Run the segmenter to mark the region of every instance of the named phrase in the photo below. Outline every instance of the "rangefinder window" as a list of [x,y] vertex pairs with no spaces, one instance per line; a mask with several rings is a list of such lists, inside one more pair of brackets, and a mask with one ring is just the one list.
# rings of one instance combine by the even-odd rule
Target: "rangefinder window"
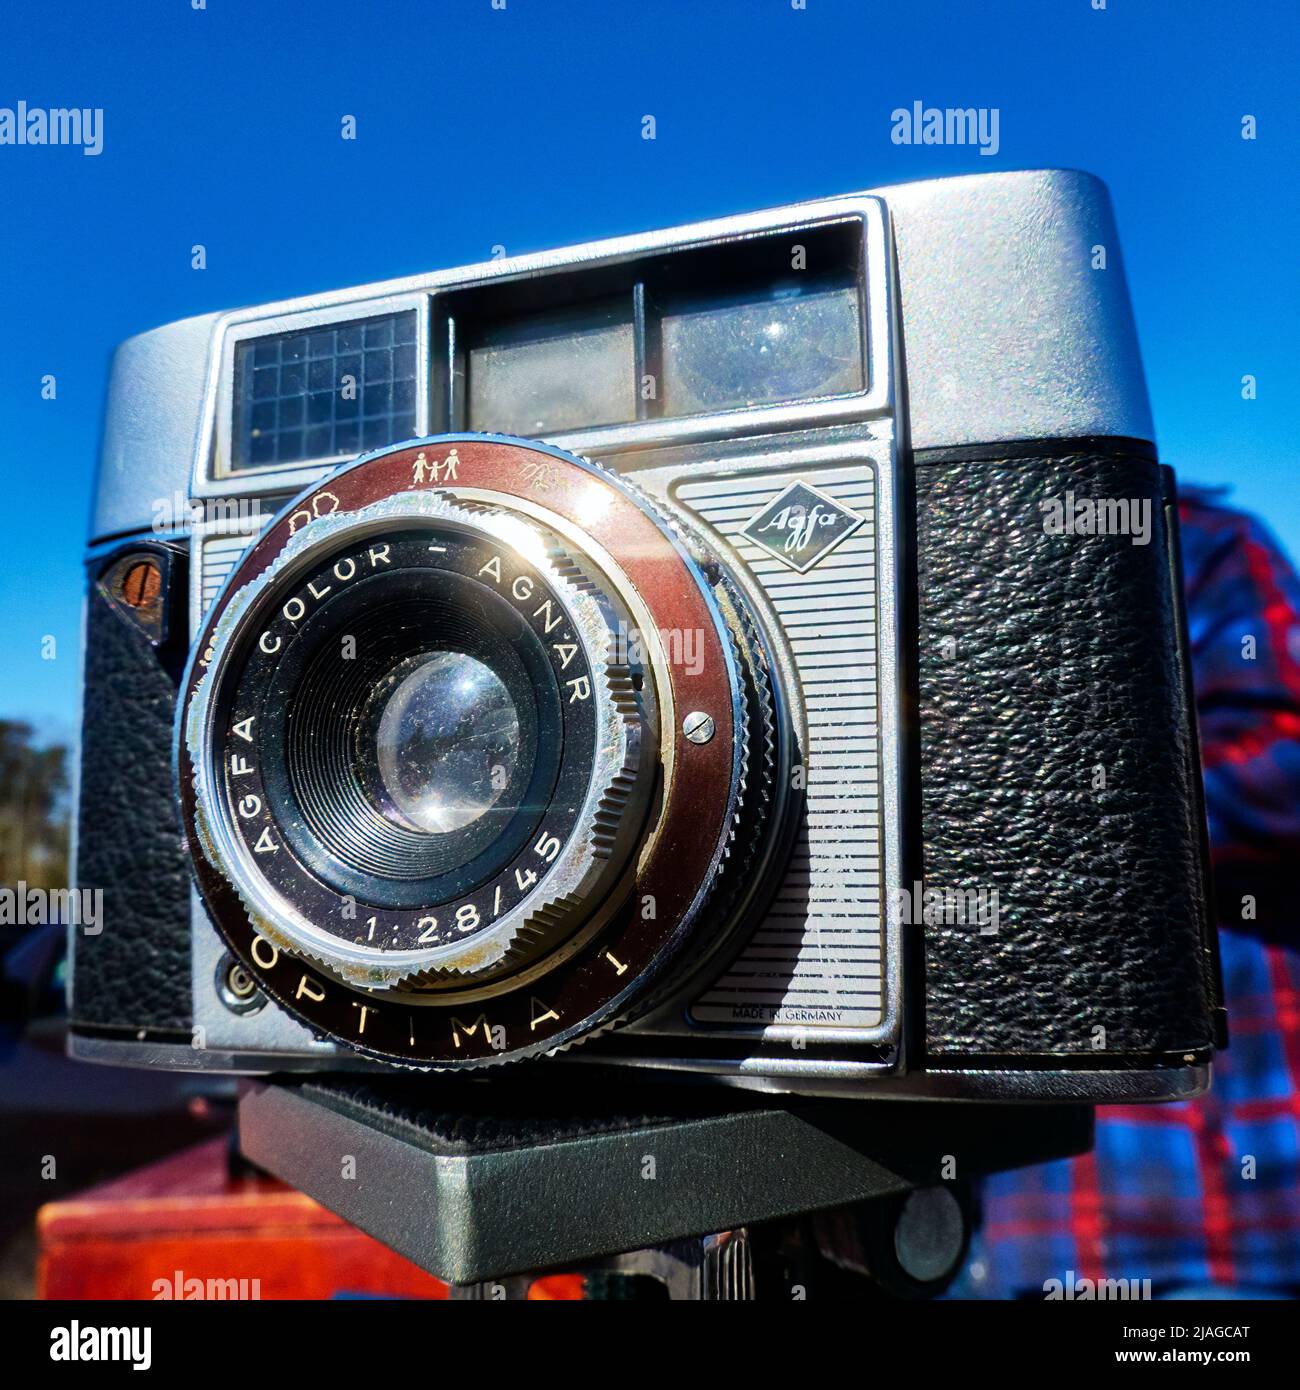
[[240,341],[234,351],[234,423],[231,457],[232,471],[295,463],[335,459],[411,437],[416,431],[417,372],[416,313],[408,311]]
[[466,348],[469,427],[534,436],[594,426],[629,422],[636,418],[632,298],[628,295],[589,306],[545,312],[502,323],[479,325]]

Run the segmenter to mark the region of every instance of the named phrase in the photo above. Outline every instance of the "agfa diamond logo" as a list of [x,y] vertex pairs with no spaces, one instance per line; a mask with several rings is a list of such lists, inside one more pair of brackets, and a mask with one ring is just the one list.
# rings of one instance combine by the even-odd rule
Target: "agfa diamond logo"
[[863,519],[825,493],[802,481],[797,481],[785,489],[749,521],[741,530],[741,534],[799,573],[808,571],[860,525]]

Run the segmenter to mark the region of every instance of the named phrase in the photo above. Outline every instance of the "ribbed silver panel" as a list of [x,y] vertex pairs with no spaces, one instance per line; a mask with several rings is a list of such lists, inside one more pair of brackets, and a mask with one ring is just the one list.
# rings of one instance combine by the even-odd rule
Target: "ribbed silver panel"
[[[787,875],[767,915],[734,965],[689,1009],[693,1023],[761,1026],[772,1036],[786,1036],[792,1029],[879,1027],[884,1015],[880,729],[877,647],[876,478],[866,464],[849,467],[723,479],[680,486],[676,496],[729,540],[759,581],[781,623],[793,655],[806,707],[806,812]],[[740,533],[746,523],[800,477],[863,519],[857,529],[805,574],[798,574]]]
[[194,534],[191,547],[190,614],[191,633],[196,636],[200,627],[219,591],[255,537],[254,532],[212,532],[204,535],[201,531]]

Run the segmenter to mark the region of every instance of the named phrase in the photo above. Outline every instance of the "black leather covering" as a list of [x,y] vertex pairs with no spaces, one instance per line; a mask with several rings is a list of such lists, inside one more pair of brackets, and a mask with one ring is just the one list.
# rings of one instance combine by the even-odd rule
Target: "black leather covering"
[[[89,593],[86,625],[85,682],[77,837],[77,880],[80,888],[104,890],[103,930],[98,936],[77,935],[73,957],[71,1022],[74,1029],[109,1036],[171,1040],[189,1037],[191,1015],[189,871],[176,814],[171,757],[176,688],[174,667],[137,626],[118,615],[93,581]],[[170,585],[173,609],[182,586],[175,579]]]
[[[997,889],[1001,922],[994,936],[966,926],[940,923],[924,927],[925,1045],[932,1061],[950,1065],[1001,1057],[1028,1059],[1067,1055],[1077,1064],[1107,1065],[1211,1047],[1217,973],[1206,899],[1199,772],[1172,564],[1176,522],[1167,475],[1153,461],[1098,452],[1057,457],[919,460],[916,472],[921,833],[926,887]],[[1149,501],[1151,543],[1136,546],[1127,535],[1046,534],[1042,499],[1080,497]]]

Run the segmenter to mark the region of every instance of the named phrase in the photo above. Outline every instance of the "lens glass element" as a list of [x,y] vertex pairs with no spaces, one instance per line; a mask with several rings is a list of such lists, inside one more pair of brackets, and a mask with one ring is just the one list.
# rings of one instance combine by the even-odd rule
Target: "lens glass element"
[[[556,667],[574,648],[556,654],[544,641],[549,616],[552,644],[573,633],[556,612],[559,599],[530,573],[527,599],[506,598],[491,575],[477,576],[493,556],[480,540],[459,530],[387,532],[380,548],[368,538],[355,554],[328,552],[299,582],[313,607],[301,614],[292,599],[275,610],[286,627],[280,645],[252,643],[240,687],[246,704],[263,712],[254,728],[269,808],[296,861],[324,887],[379,909],[417,908],[457,899],[486,882],[537,840],[539,827],[561,807],[581,805],[556,787],[569,732],[582,741],[562,702]],[[290,863],[278,856],[254,862],[272,879]],[[365,575],[371,548],[384,557]],[[249,790],[239,784],[229,794],[242,798]]]
[[385,703],[377,726],[376,753],[378,770],[393,807],[411,828],[431,833],[446,833],[472,824],[491,808],[511,781],[520,746],[520,717],[505,685],[486,664],[463,652],[445,651],[413,659],[391,678],[398,683]]

